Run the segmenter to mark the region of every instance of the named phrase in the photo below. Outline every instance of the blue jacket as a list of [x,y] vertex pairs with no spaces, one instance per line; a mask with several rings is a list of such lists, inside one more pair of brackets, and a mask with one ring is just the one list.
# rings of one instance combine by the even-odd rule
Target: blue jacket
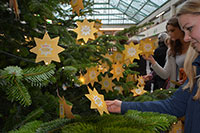
[[[121,111],[122,114],[126,113],[130,109],[142,111],[155,112],[163,113],[173,115],[179,117],[185,116],[184,133],[200,133],[200,102],[199,100],[195,101],[194,102],[193,97],[196,93],[197,89],[197,85],[196,83],[192,92],[189,92],[189,89],[183,90],[182,88],[186,83],[180,87],[179,88],[174,94],[173,96],[165,100],[160,101],[156,101],[140,102],[122,102]],[[199,75],[200,73],[200,55],[194,60],[193,65],[197,66],[197,75]]]

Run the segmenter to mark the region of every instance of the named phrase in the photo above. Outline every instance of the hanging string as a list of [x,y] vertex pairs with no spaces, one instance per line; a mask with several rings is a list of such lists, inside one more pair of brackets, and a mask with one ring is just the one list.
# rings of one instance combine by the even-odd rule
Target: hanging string
[[13,8],[15,15],[17,20],[19,20],[20,16],[19,18],[19,12],[17,0],[9,0],[9,4],[10,8]]
[[29,62],[37,64],[33,61],[29,60],[28,59],[17,56],[4,51],[0,50],[0,53],[2,53],[15,58],[22,60],[26,62]]

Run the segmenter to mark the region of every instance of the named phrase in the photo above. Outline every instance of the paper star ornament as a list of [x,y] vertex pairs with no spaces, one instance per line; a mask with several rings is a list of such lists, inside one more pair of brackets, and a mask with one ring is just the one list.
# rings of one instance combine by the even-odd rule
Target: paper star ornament
[[103,90],[104,89],[108,94],[108,91],[113,91],[112,87],[114,86],[114,85],[111,78],[107,77],[109,76],[107,75],[101,79],[103,80],[99,82],[102,86],[101,89]]
[[113,64],[112,66],[113,70],[112,68],[111,72],[113,75],[113,79],[116,78],[117,78],[118,82],[119,80],[120,79],[118,78],[123,77],[123,71],[124,73],[123,64],[116,63],[118,64]]
[[37,54],[36,61],[35,61],[36,63],[42,61],[44,61],[46,65],[50,64],[52,60],[57,61],[55,62],[60,62],[60,57],[59,59],[58,53],[62,52],[63,50],[64,52],[64,48],[61,47],[57,45],[58,43],[59,37],[58,37],[51,39],[48,34],[47,32],[46,32],[43,38],[44,39],[34,38],[34,39],[36,43],[36,47],[32,48],[30,51],[36,54]]
[[78,34],[77,39],[78,40],[82,38],[83,38],[84,41],[86,44],[89,39],[93,39],[94,40],[95,38],[94,33],[98,31],[95,27],[94,29],[94,22],[88,22],[87,19],[84,19],[84,21],[82,23],[78,21],[77,22],[78,27],[76,29],[72,30]]
[[140,86],[142,87],[135,88],[130,91],[133,93],[133,97],[134,96],[142,95],[147,92],[144,90],[144,86]]
[[107,59],[111,62],[113,63],[113,56],[107,53],[108,54],[102,55],[102,56]]
[[125,60],[128,59],[132,60],[131,61],[132,63],[134,59],[138,59],[139,60],[140,59],[139,54],[143,52],[140,50],[139,49],[139,43],[138,45],[134,45],[134,44],[132,41],[129,45],[125,45],[125,50],[123,52],[125,56]]
[[92,90],[88,88],[89,94],[85,94],[85,95],[91,102],[91,107],[89,108],[93,109],[97,109],[101,116],[102,114],[103,116],[103,112],[106,112],[108,114],[110,113],[108,112],[106,104],[104,100],[104,96],[100,94],[98,94],[97,90],[94,88],[93,92]]
[[123,95],[123,88],[120,86],[116,86],[115,85],[114,90],[117,90],[119,94]]
[[103,73],[103,74],[109,70],[109,64],[108,66],[107,62],[105,62],[99,61],[100,64],[98,66],[98,71]]
[[102,27],[102,25],[101,20],[97,19],[94,26],[97,30],[98,29]]
[[98,82],[98,78],[97,77],[99,74],[98,68],[96,67],[90,67],[92,68],[87,68],[87,73],[85,75],[85,79],[89,84],[90,82],[93,87],[94,82]]
[[60,118],[64,118],[64,116],[65,116],[70,119],[76,118],[75,117],[72,113],[71,111],[72,107],[72,105],[69,105],[67,104],[65,99],[63,95],[62,99],[59,95],[60,110]]
[[147,38],[147,39],[141,41],[140,44],[140,48],[142,51],[142,53],[140,53],[146,57],[150,57],[149,56],[154,54],[155,46],[154,45],[154,41],[152,41],[152,40]]
[[143,77],[141,76],[139,76],[138,79],[138,85],[141,86],[145,86],[145,82]]
[[70,3],[73,9],[72,12],[74,13],[75,11],[78,15],[79,17],[80,13],[79,11],[81,10],[79,9],[84,9],[83,3],[82,0],[71,0]]
[[112,56],[113,58],[113,63],[118,63],[116,62],[123,63],[124,61],[124,57],[125,55],[123,53],[119,52],[114,52]]
[[126,80],[127,82],[134,81],[134,76],[132,74],[128,74]]

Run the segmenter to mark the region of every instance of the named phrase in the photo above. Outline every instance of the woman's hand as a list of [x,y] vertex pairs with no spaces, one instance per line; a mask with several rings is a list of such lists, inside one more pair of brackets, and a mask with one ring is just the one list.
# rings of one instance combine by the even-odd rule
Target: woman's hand
[[154,77],[153,76],[152,74],[146,74],[148,75],[144,75],[143,78],[145,82],[150,80]]
[[121,113],[121,107],[122,101],[118,100],[111,100],[113,101],[108,100],[106,102],[105,100],[107,107],[108,111],[112,113]]
[[152,55],[150,55],[147,57],[143,55],[142,57],[146,60],[150,61],[153,66],[156,62]]

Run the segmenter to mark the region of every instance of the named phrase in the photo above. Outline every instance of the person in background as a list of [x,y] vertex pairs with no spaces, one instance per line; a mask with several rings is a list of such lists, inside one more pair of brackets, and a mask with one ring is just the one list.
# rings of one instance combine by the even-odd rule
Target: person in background
[[[170,87],[175,87],[175,84],[177,80],[178,82],[177,84],[183,84],[183,81],[181,80],[179,81],[179,76],[178,76],[180,67],[181,68],[183,68],[183,66],[186,54],[189,44],[189,43],[184,41],[184,33],[181,29],[179,25],[178,20],[176,17],[172,17],[174,18],[169,19],[166,26],[166,29],[171,40],[170,45],[167,51],[166,63],[165,64],[164,68],[160,65],[158,63],[154,58],[153,56],[145,57],[143,55],[143,58],[150,61],[152,65],[151,66],[154,71],[158,75],[163,79],[167,79],[169,78],[171,82],[170,83]],[[150,78],[147,76],[151,76],[152,75],[147,75],[144,80],[148,80]]]
[[200,125],[199,127],[200,119],[200,77],[200,38],[200,0],[189,0],[191,1],[186,1],[184,5],[182,6],[177,14],[179,23],[182,29],[185,33],[184,41],[192,43],[191,44],[187,52],[187,55],[184,63],[184,67],[186,74],[188,78],[184,84],[173,94],[173,96],[165,100],[158,101],[138,102],[126,102],[118,100],[106,101],[106,104],[109,112],[116,113],[120,113],[124,114],[129,110],[136,110],[143,111],[156,112],[168,114],[173,115],[180,117],[185,116],[184,133],[200,133]]
[[[166,44],[165,45],[165,40],[168,36],[168,34],[166,33],[160,33],[158,36],[158,47],[155,49],[154,54],[153,56],[156,62],[162,67],[164,67],[166,60],[166,53],[168,48]],[[156,89],[165,88],[167,85],[166,81],[168,80],[162,79],[158,74],[157,76],[156,72],[152,71],[149,75],[149,80],[147,81],[144,89],[147,90],[154,89],[150,91],[152,91]],[[153,83],[153,88],[151,88],[151,86]]]

